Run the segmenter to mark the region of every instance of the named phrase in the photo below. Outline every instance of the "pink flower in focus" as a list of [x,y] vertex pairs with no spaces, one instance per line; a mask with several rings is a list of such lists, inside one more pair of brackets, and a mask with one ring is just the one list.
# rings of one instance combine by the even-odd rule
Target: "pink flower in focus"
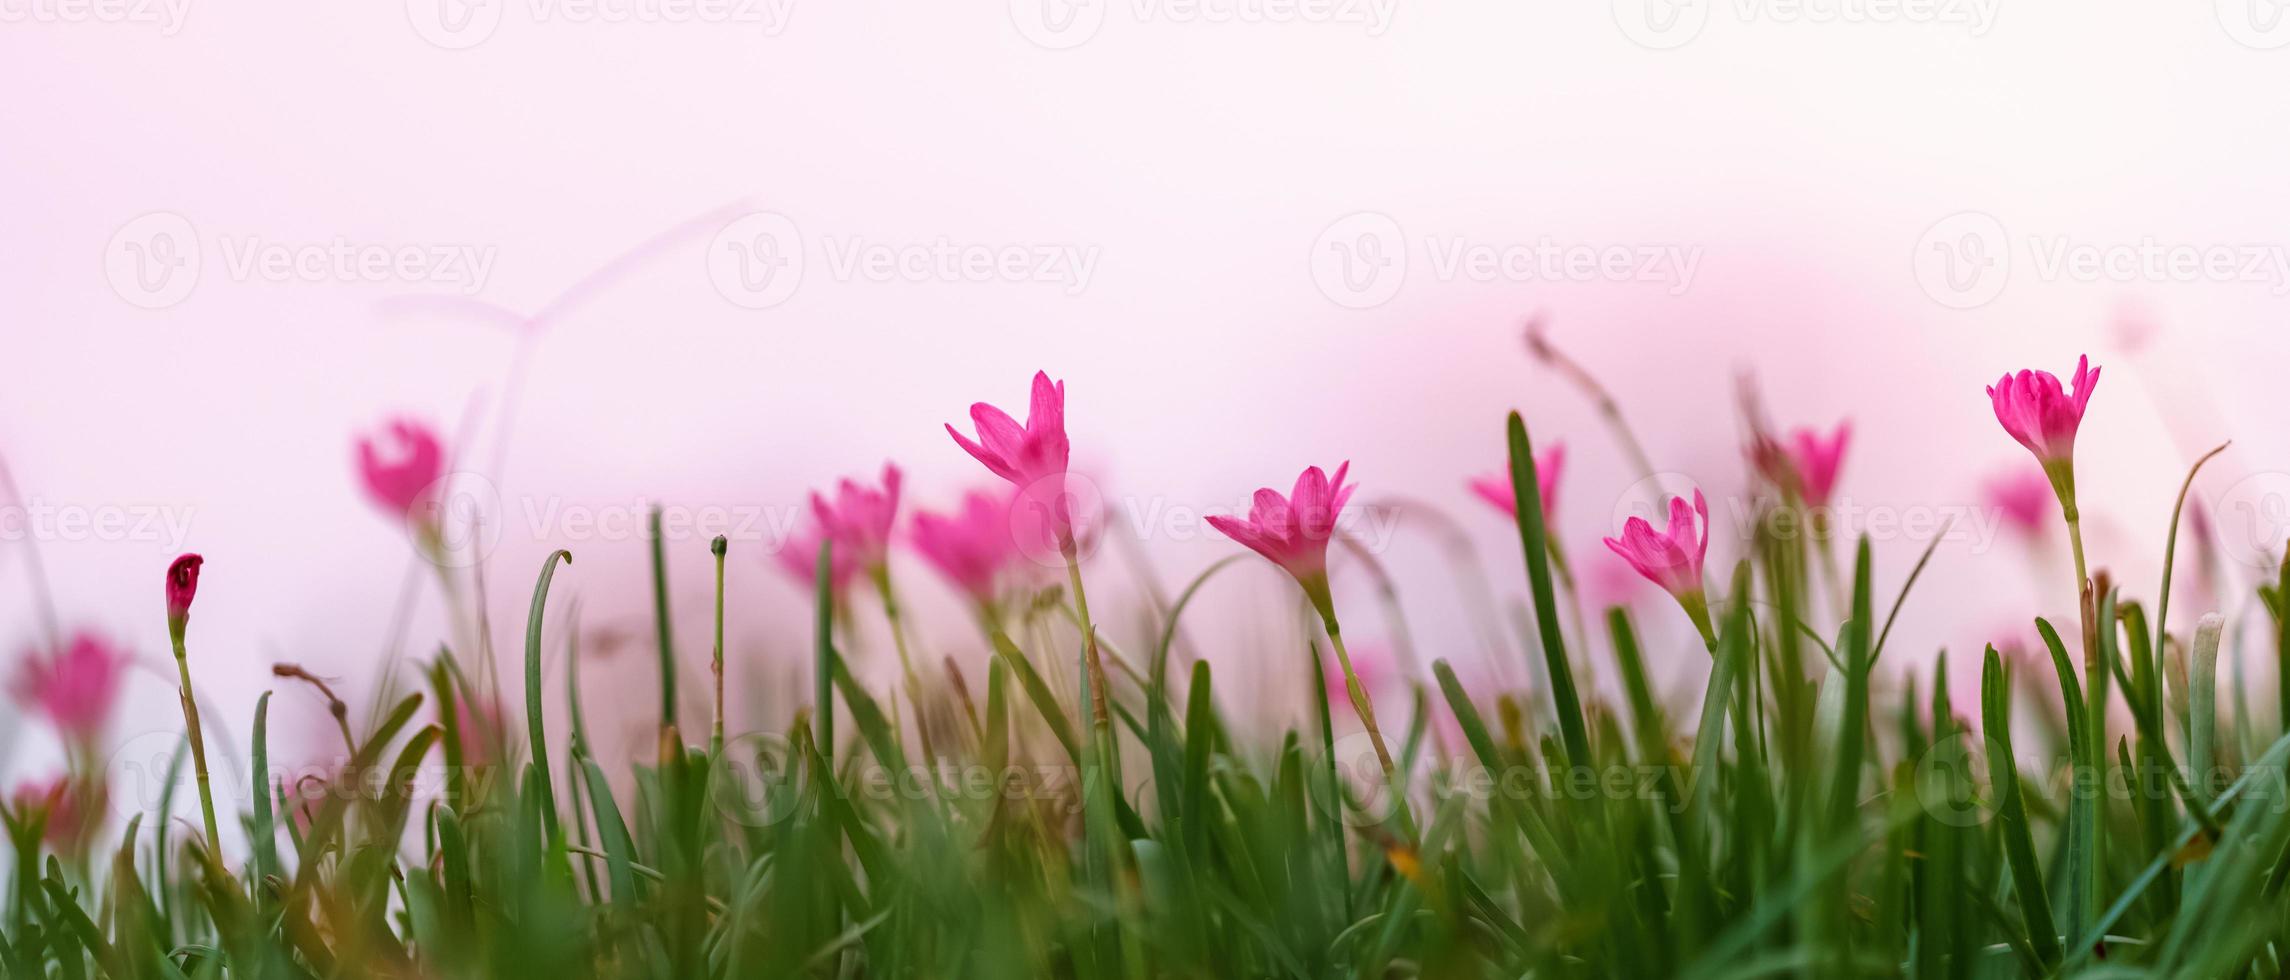
[[1987,389],[1996,417],[2004,429],[2039,458],[2049,471],[2051,467],[2071,461],[2075,435],[2101,371],[2088,367],[2088,356],[2081,357],[2072,380],[2072,395],[2050,372],[2023,370],[2016,375],[2007,374]]
[[1840,423],[1832,435],[1825,441],[1811,428],[1799,428],[1791,434],[1787,450],[1800,483],[1800,491],[1805,504],[1812,507],[1825,506],[1830,500],[1850,435],[1850,425],[1848,421]]
[[[1563,442],[1555,442],[1537,457],[1535,468],[1542,510],[1546,525],[1551,521],[1556,511],[1558,481],[1565,461],[1565,448]],[[1516,500],[1510,475],[1507,471],[1472,479],[1468,487],[1482,499],[1506,515],[1516,518]]]
[[949,580],[978,603],[991,603],[1000,574],[1012,558],[1016,543],[1011,534],[1009,502],[987,493],[974,491],[966,495],[959,510],[947,515],[921,512],[914,517],[911,537],[916,550]]
[[386,510],[402,519],[412,519],[424,496],[443,475],[445,460],[441,441],[431,429],[419,422],[408,419],[396,419],[389,422],[381,438],[362,437],[358,441],[358,462],[361,476],[369,496]]
[[878,569],[884,565],[895,522],[903,475],[894,464],[885,463],[880,490],[862,486],[853,480],[845,479],[840,482],[835,500],[831,505],[821,494],[813,493],[811,499],[812,509],[820,524],[835,542],[838,556],[846,554],[862,569]]
[[187,622],[189,608],[195,597],[203,558],[195,553],[185,553],[172,562],[167,573],[165,588],[168,619],[171,635],[179,643]]
[[113,706],[119,686],[121,669],[128,659],[103,638],[85,631],[72,636],[62,649],[45,658],[36,653],[27,656],[11,689],[20,702],[43,713],[65,737],[82,742],[92,742],[99,737]]
[[[781,567],[807,588],[816,584],[818,558],[821,547],[829,539],[825,529],[814,528],[796,533],[773,555]],[[830,591],[840,597],[862,568],[849,549],[838,544],[830,558],[828,581]]]
[[1332,480],[1317,466],[1307,468],[1298,478],[1288,498],[1269,488],[1258,489],[1247,521],[1222,515],[1207,518],[1212,527],[1276,563],[1297,579],[1325,616],[1329,612],[1326,573],[1326,550],[1342,509],[1355,487],[1344,484],[1349,462],[1338,466]]
[[1062,547],[1071,541],[1073,517],[1064,491],[1071,450],[1065,429],[1063,382],[1052,382],[1044,372],[1036,372],[1032,385],[1027,423],[1021,426],[996,406],[981,402],[972,405],[971,415],[978,437],[975,442],[947,424],[947,431],[961,447],[998,476],[1018,487],[1027,508],[1039,508],[1048,518]]
[[1983,492],[1988,504],[2000,512],[2008,524],[2024,533],[2032,535],[2041,533],[2056,502],[2056,497],[2048,481],[2040,474],[2016,467],[1999,473],[1984,484]]
[[1670,498],[1668,521],[1665,530],[1658,535],[1644,518],[1633,516],[1626,522],[1620,538],[1604,538],[1604,543],[1641,575],[1683,600],[1689,595],[1699,597],[1703,592],[1703,565],[1708,543],[1708,509],[1703,495],[1697,488],[1690,511],[1683,497]]

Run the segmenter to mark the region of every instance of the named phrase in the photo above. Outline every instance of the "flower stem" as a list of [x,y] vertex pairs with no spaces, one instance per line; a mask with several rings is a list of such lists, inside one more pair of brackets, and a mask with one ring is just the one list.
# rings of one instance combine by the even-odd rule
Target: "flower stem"
[[939,761],[928,731],[921,686],[913,668],[902,615],[889,574],[887,566],[878,566],[872,573],[894,641],[894,645],[899,661],[907,697],[914,711],[918,740],[924,756],[935,768]]
[[1067,567],[1069,584],[1074,596],[1075,610],[1085,637],[1083,653],[1083,666],[1089,682],[1093,725],[1110,730],[1105,677],[1094,628],[1079,567],[1078,548],[1069,536],[1062,536],[1061,551]]
[[1396,783],[1396,768],[1366,692],[1355,672],[1345,644],[1341,637],[1340,627],[1333,613],[1323,615],[1324,626],[1345,677],[1348,696],[1373,744],[1385,777]]
[[712,664],[714,691],[714,720],[711,738],[711,754],[720,756],[724,745],[724,603],[726,554],[728,550],[728,539],[719,535],[712,541],[711,548],[715,558],[716,571],[714,614],[714,638]]
[[179,669],[180,685],[180,699],[193,759],[195,776],[201,804],[203,823],[211,857],[219,863],[220,841],[200,720],[188,667],[186,650],[179,632],[173,639],[173,652]]

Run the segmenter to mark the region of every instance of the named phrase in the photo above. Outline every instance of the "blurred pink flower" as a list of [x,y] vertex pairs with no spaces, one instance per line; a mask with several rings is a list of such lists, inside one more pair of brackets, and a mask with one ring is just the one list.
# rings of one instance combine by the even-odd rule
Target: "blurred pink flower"
[[895,465],[886,462],[882,471],[880,490],[865,487],[850,479],[841,480],[833,504],[816,492],[811,495],[812,509],[821,526],[835,540],[837,556],[846,555],[862,569],[876,569],[883,566],[894,528],[903,475]]
[[57,851],[76,851],[89,830],[92,813],[82,789],[66,776],[56,776],[44,781],[30,780],[19,783],[10,795],[10,807],[19,821],[29,821],[41,815],[45,816],[43,839]]
[[103,637],[84,631],[73,635],[62,648],[47,656],[28,654],[10,690],[26,706],[40,711],[65,736],[79,742],[92,742],[99,737],[116,700],[121,670],[128,658]]
[[187,623],[188,611],[195,597],[203,558],[195,553],[184,553],[172,562],[167,573],[165,588],[167,611],[171,635],[179,641]]
[[1850,435],[1850,421],[1840,423],[1832,435],[1825,441],[1811,428],[1799,428],[1791,434],[1788,452],[1800,483],[1800,491],[1807,506],[1824,507],[1830,500]]
[[2009,525],[2027,534],[2038,534],[2045,528],[2056,499],[2050,484],[2041,474],[2016,467],[1993,476],[1983,485],[1983,494],[1988,504],[1998,510]]
[[[1555,442],[1536,458],[1535,467],[1542,511],[1546,525],[1551,521],[1556,511],[1558,481],[1565,462],[1565,448],[1563,442]],[[1516,517],[1516,498],[1508,470],[1472,479],[1468,487],[1482,499],[1506,515]]]
[[1349,462],[1338,466],[1332,480],[1317,466],[1307,468],[1297,480],[1288,499],[1268,487],[1257,490],[1247,521],[1220,515],[1207,518],[1212,527],[1283,567],[1303,585],[1323,614],[1327,614],[1326,550],[1342,509],[1355,487],[1344,484]]
[[917,551],[951,582],[980,604],[992,602],[999,576],[1013,556],[1016,545],[1010,525],[1009,501],[986,492],[974,491],[965,496],[960,508],[951,514],[916,513],[910,537]]
[[1709,517],[1705,497],[1697,488],[1690,511],[1684,498],[1671,497],[1666,529],[1658,535],[1644,518],[1633,516],[1625,524],[1621,538],[1605,538],[1604,543],[1642,576],[1674,595],[1708,639],[1711,635],[1707,621],[1707,609],[1703,581],[1703,566],[1709,539]]
[[[774,555],[775,560],[800,583],[807,587],[815,585],[817,577],[817,565],[820,549],[828,539],[828,532],[820,527],[794,533]],[[829,590],[839,596],[844,593],[850,583],[862,569],[858,561],[847,548],[838,544],[830,558]]]
[[358,462],[362,479],[369,496],[387,511],[400,518],[412,518],[425,493],[444,475],[444,452],[438,436],[424,424],[408,419],[396,419],[389,422],[382,438],[363,437],[358,440]]
[[981,402],[972,405],[971,416],[979,438],[975,442],[947,424],[947,431],[959,445],[995,474],[1019,488],[1024,507],[1044,514],[1062,548],[1071,541],[1073,516],[1065,493],[1070,447],[1065,428],[1065,395],[1062,381],[1053,383],[1043,371],[1033,378],[1028,418],[1023,427],[994,405]]
[[2088,356],[2081,357],[2072,380],[2072,395],[2050,372],[2023,370],[2016,375],[2007,374],[1987,390],[1997,418],[2004,429],[2045,463],[2047,469],[2072,459],[2075,435],[2101,371],[2088,367]]

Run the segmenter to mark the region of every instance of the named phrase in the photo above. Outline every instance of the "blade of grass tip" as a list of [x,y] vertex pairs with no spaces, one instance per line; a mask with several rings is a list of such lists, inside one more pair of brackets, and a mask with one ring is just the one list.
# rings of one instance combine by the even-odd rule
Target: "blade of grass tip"
[[1991,644],[1985,651],[1982,674],[1983,728],[1991,744],[1988,754],[1989,775],[1998,804],[1999,827],[2026,928],[2029,943],[2046,971],[2059,964],[2062,954],[2042,871],[2037,861],[2023,803],[2010,734],[2010,690],[1998,652]]
[[1830,803],[1830,826],[1841,828],[1849,826],[1858,807],[1862,760],[1869,708],[1869,682],[1871,638],[1871,545],[1866,533],[1860,538],[1856,551],[1852,589],[1852,617],[1840,652],[1846,667],[1843,718],[1838,731],[1839,747]]
[[1907,597],[1929,562],[1937,548],[1952,526],[1954,518],[1950,517],[1940,527],[1926,547],[1896,597],[1870,654],[1871,665],[1879,658],[1899,613]]
[[[572,561],[571,552],[559,549],[545,558],[531,601],[525,643],[525,687],[530,761],[535,771],[535,787],[539,797],[537,804],[546,836],[547,847],[553,853],[561,850],[564,842],[556,811],[552,776],[549,769],[544,723],[544,699],[541,658],[544,616],[549,589],[558,563]],[[656,533],[659,512],[656,507],[653,512],[654,529]]]
[[660,728],[664,731],[675,727],[676,683],[676,667],[669,608],[668,591],[661,508],[656,504],[650,510],[647,523],[654,608],[657,635],[661,698]]
[[2194,775],[2198,798],[2207,800],[2216,784],[2213,776],[2217,696],[2216,665],[2224,621],[2221,614],[2207,613],[2199,620],[2193,644],[2191,664],[2189,670],[2189,766]]
[[815,565],[814,680],[815,740],[822,753],[831,757],[834,750],[834,713],[832,683],[836,655],[832,640],[834,602],[832,584],[832,540],[822,540]]
[[2174,504],[2166,545],[2161,584],[2157,597],[2158,610],[2154,625],[2152,649],[2158,653],[2164,650],[2176,547],[2180,522],[2191,486],[2202,467],[2209,461],[2223,452],[2233,443],[2229,440],[2220,444],[2196,460],[2185,477]]
[[1592,763],[1586,727],[1560,628],[1559,613],[1550,566],[1549,549],[1532,446],[1522,417],[1515,410],[1507,418],[1507,435],[1516,517],[1532,592],[1537,623],[1562,738],[1572,766],[1587,766]]
[[257,875],[251,887],[258,904],[265,890],[264,881],[279,874],[279,861],[276,849],[274,816],[268,791],[267,711],[272,692],[266,690],[258,699],[253,728],[251,754],[252,763],[250,784],[263,787],[252,793],[253,816],[251,849],[254,855]]

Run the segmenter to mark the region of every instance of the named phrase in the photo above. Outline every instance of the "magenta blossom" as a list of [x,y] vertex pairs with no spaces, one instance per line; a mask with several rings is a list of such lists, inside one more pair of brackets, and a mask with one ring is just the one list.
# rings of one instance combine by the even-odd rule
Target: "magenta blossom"
[[167,572],[165,590],[168,620],[171,635],[179,645],[187,622],[189,609],[195,597],[203,558],[195,553],[185,553],[173,561]]
[[947,431],[959,445],[998,476],[1018,487],[1028,508],[1039,508],[1049,516],[1061,548],[1071,544],[1073,518],[1066,497],[1066,478],[1071,450],[1065,429],[1065,394],[1062,382],[1052,382],[1043,371],[1033,378],[1027,422],[1022,427],[1000,408],[982,402],[972,405],[971,416],[978,435],[975,442],[948,424]]
[[88,744],[99,738],[115,702],[126,657],[105,639],[88,631],[75,634],[52,656],[28,654],[10,690],[21,703],[42,713],[66,738]]
[[1999,473],[1984,484],[1983,493],[1988,504],[1999,511],[2009,525],[2029,535],[2039,534],[2043,530],[2055,500],[2051,485],[2043,476],[2017,467]]
[[39,815],[45,818],[43,838],[51,847],[61,851],[76,851],[91,829],[89,805],[82,788],[66,777],[59,776],[43,781],[28,780],[18,784],[10,795],[10,807],[19,821],[28,821]]
[[1633,516],[1626,522],[1620,538],[1604,538],[1604,543],[1642,576],[1674,595],[1708,640],[1715,642],[1709,626],[1703,580],[1703,567],[1709,539],[1709,513],[1702,491],[1696,488],[1690,510],[1683,497],[1671,497],[1666,529],[1658,534],[1645,518]]
[[[2023,370],[2016,375],[2007,374],[1987,389],[1996,417],[2005,430],[2040,459],[2048,474],[2071,463],[2075,436],[2101,371],[2088,367],[2088,356],[2081,357],[2072,380],[2072,395],[2050,372]],[[2053,476],[2055,488],[2060,486],[2060,477]]]
[[1332,615],[1326,572],[1326,551],[1342,509],[1355,487],[1344,483],[1349,462],[1338,466],[1332,479],[1316,466],[1307,468],[1298,478],[1288,498],[1269,488],[1258,489],[1246,522],[1230,516],[1212,516],[1207,519],[1211,526],[1277,564],[1297,579],[1324,617]]
[[886,463],[882,471],[881,490],[865,487],[852,480],[841,480],[833,504],[816,492],[811,495],[812,510],[823,529],[834,539],[838,556],[846,554],[861,568],[870,570],[883,568],[894,527],[903,476],[895,465]]
[[1799,428],[1790,435],[1787,451],[1799,482],[1799,489],[1804,503],[1811,507],[1823,507],[1829,503],[1851,433],[1849,421],[1841,423],[1826,440],[1810,428]]
[[[1535,468],[1542,510],[1546,525],[1551,521],[1556,511],[1558,481],[1565,461],[1565,446],[1555,442],[1537,457]],[[1469,482],[1469,488],[1483,500],[1507,515],[1516,516],[1516,500],[1510,474],[1506,472],[1475,478]]]
[[999,576],[1012,559],[1017,545],[1010,524],[1011,514],[1008,502],[989,493],[974,491],[966,495],[959,510],[945,515],[923,512],[914,516],[911,538],[917,552],[973,600],[983,605],[992,603]]
[[401,518],[411,519],[431,489],[444,474],[445,456],[441,442],[432,429],[408,418],[389,421],[381,438],[359,438],[357,449],[360,474],[368,495],[385,510]]
[[[775,554],[775,558],[788,573],[805,586],[816,584],[819,551],[828,538],[828,532],[815,528],[792,535]],[[833,594],[839,597],[845,593],[849,584],[862,569],[857,559],[839,543],[832,551],[827,585]]]

